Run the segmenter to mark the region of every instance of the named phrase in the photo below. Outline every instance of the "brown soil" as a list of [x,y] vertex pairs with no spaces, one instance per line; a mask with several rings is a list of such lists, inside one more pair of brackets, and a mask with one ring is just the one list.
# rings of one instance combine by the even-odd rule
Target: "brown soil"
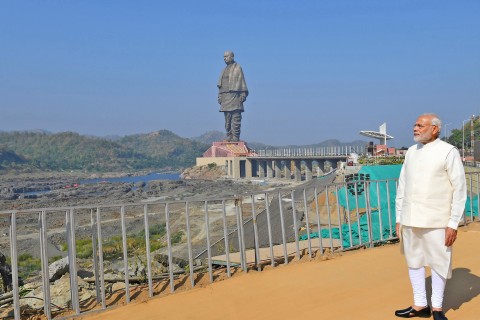
[[[399,244],[364,250],[359,250],[339,255],[314,259],[306,259],[275,268],[267,268],[262,272],[251,271],[247,273],[239,273],[226,281],[216,281],[211,285],[208,280],[208,274],[197,280],[195,289],[173,294],[165,293],[148,301],[146,291],[141,292],[133,303],[110,310],[74,318],[86,320],[177,319],[298,319],[314,317],[325,319],[363,319],[374,320],[399,319],[394,316],[394,310],[406,307],[412,303],[412,295],[406,265],[399,251]],[[453,277],[448,283],[445,295],[444,309],[449,319],[477,320],[480,307],[480,255],[475,254],[475,249],[480,240],[480,224],[475,223],[460,229],[458,239],[455,246]],[[124,298],[120,296],[115,299],[123,305]],[[189,283],[189,279],[182,279],[183,283]]]

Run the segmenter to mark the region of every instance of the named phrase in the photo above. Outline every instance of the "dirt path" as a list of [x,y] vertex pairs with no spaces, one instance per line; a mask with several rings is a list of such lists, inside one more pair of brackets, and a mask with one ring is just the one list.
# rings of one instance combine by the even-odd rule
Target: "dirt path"
[[[379,320],[398,319],[393,314],[395,309],[407,307],[412,301],[411,291],[406,266],[398,244],[347,253],[329,260],[302,261],[261,272],[251,272],[223,281],[165,297],[155,298],[143,303],[135,303],[101,313],[75,318],[84,320],[179,319],[301,319],[314,318],[343,320],[358,319]],[[476,223],[459,231],[459,236],[455,246],[453,278],[448,282],[444,306],[448,319],[479,320],[478,311],[480,307],[480,258],[475,249],[480,242],[480,224]]]

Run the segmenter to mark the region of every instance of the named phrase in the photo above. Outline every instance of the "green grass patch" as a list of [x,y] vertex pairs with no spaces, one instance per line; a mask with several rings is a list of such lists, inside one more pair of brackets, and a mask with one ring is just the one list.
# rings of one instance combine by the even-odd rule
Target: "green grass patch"
[[[42,259],[33,257],[31,254],[25,253],[18,256],[18,268],[19,276],[24,279],[27,279],[32,276],[37,275],[40,273],[41,269],[41,260]],[[7,260],[7,263],[11,265],[11,259],[10,256]]]
[[[104,239],[102,244],[104,259],[117,259],[123,257],[123,242],[121,234]],[[137,233],[127,235],[126,245],[127,245],[128,256],[141,255],[145,254],[146,252],[145,231],[143,230]],[[155,224],[150,226],[149,229],[150,249],[152,252],[166,246],[166,223],[161,224]],[[93,250],[91,238],[84,238],[86,239],[77,240],[76,245],[77,257],[85,259],[89,259],[93,257]],[[179,231],[174,233],[171,239],[171,244],[176,244],[182,241],[184,233],[183,231]],[[65,243],[60,246],[63,251],[67,251],[69,246]]]
[[177,244],[181,242],[183,235],[184,234],[183,231],[179,231],[174,234],[173,235],[171,239],[171,243],[173,244]]
[[49,260],[49,264],[50,264],[63,258],[62,256],[53,256],[48,259]]

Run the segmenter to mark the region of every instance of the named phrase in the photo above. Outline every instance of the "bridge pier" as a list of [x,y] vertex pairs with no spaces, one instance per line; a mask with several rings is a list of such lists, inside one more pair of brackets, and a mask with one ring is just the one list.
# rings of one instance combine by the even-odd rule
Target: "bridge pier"
[[332,171],[334,169],[337,169],[337,161],[332,161],[334,160],[330,161]]
[[231,160],[227,160],[227,171],[229,176],[233,176],[233,161]]
[[301,160],[294,160],[294,177],[295,181],[301,181]]
[[312,180],[312,169],[313,165],[312,160],[305,160],[305,181],[308,181]]
[[259,172],[258,174],[260,178],[265,178],[266,172],[266,162],[265,160],[262,160],[258,161],[258,166]]
[[325,172],[325,160],[317,160],[318,166],[318,168],[320,172],[320,174],[324,174]]
[[273,161],[271,160],[267,160],[266,163],[267,174],[267,178],[273,178]]
[[[227,174],[230,176],[237,176],[249,178],[256,177],[273,179],[271,178],[301,181],[302,179],[302,169],[304,170],[305,181],[309,181],[313,179],[314,175],[319,176],[323,175],[326,171],[326,167],[332,168],[332,170],[337,168],[338,161],[345,160],[339,157],[332,157],[325,159],[314,157],[307,158],[299,157],[287,157],[283,158],[267,157],[258,158],[256,159],[252,157],[240,163],[239,169],[235,170],[236,166],[230,159],[226,163]],[[315,162],[317,166],[313,166]],[[241,172],[235,172],[239,170]],[[304,165],[303,169],[302,164]]]
[[253,171],[252,162],[248,160],[246,160],[245,163],[245,177],[248,178],[252,178],[253,176]]
[[276,179],[281,178],[281,160],[274,160],[274,171],[275,169],[274,175]]
[[285,174],[284,172],[285,176],[285,179],[290,180],[291,178],[291,169],[292,161],[290,160],[286,160],[285,163]]

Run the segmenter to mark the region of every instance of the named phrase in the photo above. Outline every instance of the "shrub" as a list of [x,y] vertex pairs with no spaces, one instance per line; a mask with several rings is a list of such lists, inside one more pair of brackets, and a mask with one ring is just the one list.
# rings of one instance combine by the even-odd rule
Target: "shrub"
[[176,244],[181,242],[183,235],[183,231],[179,231],[177,232],[172,236],[171,241],[172,244]]
[[93,250],[92,243],[91,239],[86,238],[86,239],[77,240],[76,243],[76,249],[77,257],[80,258],[85,259],[92,258],[93,256]]
[[27,253],[25,253],[18,256],[18,266],[19,276],[24,279],[26,279],[30,277],[31,276],[38,275],[41,269],[41,260],[40,258],[36,258],[31,255]]
[[207,165],[210,170],[211,168],[211,170],[216,168],[217,166],[217,164],[215,163],[210,163]]

